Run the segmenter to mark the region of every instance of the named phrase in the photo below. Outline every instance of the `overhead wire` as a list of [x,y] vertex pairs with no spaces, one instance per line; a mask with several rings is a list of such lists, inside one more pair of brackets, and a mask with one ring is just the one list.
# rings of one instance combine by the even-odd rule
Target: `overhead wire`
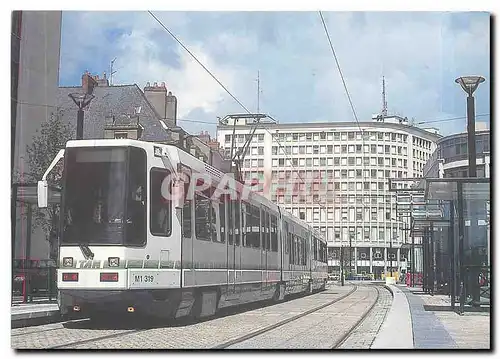
[[[147,11],[161,26],[163,28],[187,51],[204,70],[208,72],[215,81],[236,101],[247,113],[251,114],[247,107],[246,107],[219,81],[215,75],[206,68],[186,46],[163,24],[151,11]],[[299,172],[293,164],[292,160],[288,156],[283,146],[273,135],[265,126],[260,127],[265,130],[270,134],[272,139],[278,144],[280,148],[292,167],[304,184],[307,184],[301,176]],[[318,202],[319,205],[325,209],[325,206]]]
[[186,50],[193,58],[219,85],[247,112],[250,113],[250,112],[232,93],[215,77],[211,71],[206,68],[188,48],[166,27],[152,12],[148,10],[148,12],[160,25],[178,42],[180,46]]
[[344,88],[355,119],[357,123],[360,130],[362,132],[359,122],[355,109],[344,78],[339,62],[332,43],[328,30],[321,11],[319,11],[319,13],[328,41],[338,69]]

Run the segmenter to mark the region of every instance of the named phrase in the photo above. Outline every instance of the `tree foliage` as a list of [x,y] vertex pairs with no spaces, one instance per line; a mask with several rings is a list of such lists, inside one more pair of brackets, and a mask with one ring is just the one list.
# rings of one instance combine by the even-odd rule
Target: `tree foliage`
[[[41,129],[36,132],[31,143],[27,145],[26,150],[28,172],[23,174],[24,181],[35,182],[41,180],[43,175],[57,154],[61,149],[65,148],[66,142],[73,138],[74,130],[73,126],[67,122],[63,121],[61,112],[51,113],[49,120],[41,125]],[[38,227],[42,229],[50,245],[51,259],[57,252],[57,232],[59,220],[59,204],[49,204],[47,208],[39,208],[33,205],[33,225],[32,230]],[[62,189],[62,176],[64,163],[61,159],[58,163],[47,177],[47,181],[50,186],[55,186]]]

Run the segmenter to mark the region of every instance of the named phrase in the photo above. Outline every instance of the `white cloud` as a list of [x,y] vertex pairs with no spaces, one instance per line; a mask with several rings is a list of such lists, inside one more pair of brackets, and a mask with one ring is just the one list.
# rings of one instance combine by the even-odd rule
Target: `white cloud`
[[[418,122],[446,116],[453,117],[464,113],[462,95],[453,83],[455,76],[467,73],[489,74],[489,20],[487,16],[474,16],[462,15],[462,27],[457,27],[452,13],[323,13],[353,102],[360,121],[366,121],[381,108],[381,76],[386,75],[388,112],[399,113]],[[155,13],[249,110],[256,109],[256,72],[260,69],[263,88],[261,110],[275,115],[280,122],[321,120],[328,121],[355,121],[318,14],[318,12],[285,14],[249,14],[228,13],[219,16],[184,13]],[[70,23],[66,23],[64,30],[70,42],[64,51],[62,69],[66,72],[74,71],[83,63],[93,63],[92,54],[106,54],[111,59],[116,56],[119,71],[114,77],[118,83],[136,83],[143,87],[146,82],[165,81],[170,90],[179,98],[179,117],[185,117],[195,113],[204,120],[229,113],[243,111],[227,93],[182,49],[171,38],[147,12],[139,13],[92,13],[72,14]],[[106,30],[120,28],[129,31],[111,43],[105,43]],[[489,90],[484,86],[479,94],[478,111],[489,100]],[[253,25],[252,15],[261,25],[264,20],[266,32]],[[176,56],[175,62],[164,56]],[[444,123],[443,128],[453,129]]]

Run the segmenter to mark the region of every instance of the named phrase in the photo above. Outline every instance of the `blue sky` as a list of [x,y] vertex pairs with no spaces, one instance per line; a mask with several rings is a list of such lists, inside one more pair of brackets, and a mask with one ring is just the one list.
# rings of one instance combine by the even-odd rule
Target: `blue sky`
[[[476,92],[476,114],[490,114],[490,14],[484,13],[419,12],[322,12],[359,120],[368,122],[381,108],[382,75],[385,76],[388,107],[389,112],[412,118],[419,122],[465,116],[465,94],[454,81],[457,76],[475,74],[483,75],[487,80]],[[257,70],[261,81],[260,111],[270,114],[280,122],[355,121],[319,16],[318,12],[155,12],[155,14],[242,103],[253,112],[257,109]],[[79,85],[84,70],[99,74],[109,71],[109,63],[116,56],[114,84],[138,84],[142,89],[147,82],[166,82],[167,86],[178,98],[178,118],[211,123],[178,122],[187,130],[195,133],[205,129],[215,135],[216,116],[245,112],[170,36],[147,12],[63,12],[60,81],[61,86]],[[461,120],[431,124],[445,134],[465,131],[465,118]],[[489,116],[478,116],[476,120],[489,122]]]

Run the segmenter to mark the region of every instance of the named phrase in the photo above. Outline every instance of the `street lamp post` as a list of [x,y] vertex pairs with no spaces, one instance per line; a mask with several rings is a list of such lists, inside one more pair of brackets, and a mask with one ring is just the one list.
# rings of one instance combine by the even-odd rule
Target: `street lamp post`
[[468,144],[469,177],[476,177],[476,155],[475,130],[475,104],[473,95],[474,91],[478,88],[479,84],[485,81],[484,77],[478,76],[464,76],[456,79],[455,82],[461,85],[462,89],[467,93],[467,122]]
[[[475,129],[475,102],[473,94],[480,84],[486,80],[480,76],[464,76],[456,79],[455,82],[458,83],[467,94],[467,124],[468,146],[468,155],[469,177],[473,178],[477,177],[476,166],[476,152]],[[474,303],[478,303],[480,299],[479,287],[476,278],[478,277],[477,268],[472,268],[472,272],[468,280],[471,286]],[[460,257],[461,281],[465,282],[464,274],[465,256],[463,252],[465,236],[461,236],[459,245],[460,251],[459,255]],[[470,226],[468,242],[471,243],[472,238],[477,232],[477,217],[472,209],[470,216]],[[471,200],[470,206],[473,208],[476,207]]]
[[349,273],[352,278],[352,233],[349,237]]
[[343,250],[343,246],[341,242],[340,244],[340,269],[341,285],[344,286],[344,265]]
[[390,248],[389,253],[390,263],[389,261],[390,269],[390,276],[392,279],[392,256],[391,258],[392,252],[391,254],[392,250],[392,237],[390,237]]
[[94,97],[94,95],[86,94],[72,93],[68,95],[74,102],[78,106],[77,119],[77,125],[76,130],[77,132],[76,137],[78,140],[83,138],[84,113],[83,109],[90,104],[91,101]]

